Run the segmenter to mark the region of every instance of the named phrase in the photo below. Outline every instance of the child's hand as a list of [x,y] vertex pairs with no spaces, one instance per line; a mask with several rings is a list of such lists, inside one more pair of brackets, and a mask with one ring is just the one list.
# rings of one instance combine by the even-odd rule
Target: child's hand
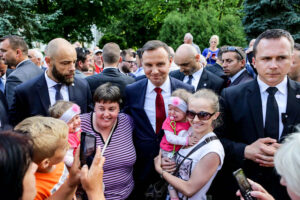
[[189,144],[187,145],[191,146],[195,145],[199,140],[199,139],[193,136],[189,136],[188,140]]

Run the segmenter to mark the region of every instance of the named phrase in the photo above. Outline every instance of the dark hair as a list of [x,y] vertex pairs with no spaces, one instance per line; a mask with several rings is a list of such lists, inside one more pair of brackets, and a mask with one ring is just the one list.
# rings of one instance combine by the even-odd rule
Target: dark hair
[[298,50],[299,52],[300,50],[300,44],[298,43],[294,43],[294,49]]
[[110,102],[116,102],[120,104],[122,103],[121,95],[120,90],[118,87],[113,85],[109,82],[108,82],[104,84],[99,86],[96,90],[93,97],[94,103],[105,102],[103,103]]
[[79,60],[80,61],[84,63],[86,61],[87,57],[88,54],[89,56],[90,52],[89,50],[85,48],[78,47],[74,50],[76,50],[77,56],[76,64],[75,65],[77,69],[78,65]]
[[0,190],[2,197],[8,195],[3,199],[21,199],[23,192],[23,180],[26,173],[30,165],[33,155],[33,151],[32,142],[29,136],[25,135],[12,131],[4,131],[0,133],[0,178],[1,176],[0,183]]
[[142,50],[142,56],[146,50],[147,51],[155,50],[162,47],[163,48],[164,48],[168,55],[169,60],[171,57],[170,49],[169,48],[167,44],[159,40],[151,40],[147,42],[146,42],[143,47]]
[[120,56],[121,56],[123,61],[127,60],[125,59],[126,57],[126,55],[128,55],[132,57],[134,57],[133,52],[130,51],[130,49],[124,49],[126,50],[122,50],[121,54],[120,52]]
[[19,49],[21,50],[23,54],[28,55],[28,47],[25,41],[22,37],[15,35],[9,35],[5,36],[1,38],[0,37],[0,42],[2,42],[7,39],[8,39],[10,46],[13,50]]
[[138,49],[136,52],[137,55],[141,60],[142,56],[142,49]]
[[259,43],[262,39],[280,39],[282,37],[286,37],[290,43],[291,45],[291,50],[293,50],[294,46],[294,40],[289,32],[285,30],[281,29],[269,29],[262,33],[257,37],[253,46],[253,52],[254,58],[256,55],[257,47]]
[[104,63],[112,64],[117,63],[120,57],[120,48],[118,44],[111,42],[106,44],[105,44],[103,48],[102,56]]
[[242,60],[246,59],[246,55],[243,49],[244,48],[239,47],[229,46],[225,46],[221,47],[218,53],[218,57],[219,57],[219,55],[222,60],[222,56],[224,53],[231,52],[235,52],[235,58],[238,60]]

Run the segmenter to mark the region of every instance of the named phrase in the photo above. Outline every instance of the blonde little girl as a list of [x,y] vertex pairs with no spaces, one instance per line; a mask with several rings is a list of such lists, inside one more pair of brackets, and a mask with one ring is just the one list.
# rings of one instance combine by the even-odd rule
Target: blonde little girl
[[80,108],[77,104],[67,101],[57,101],[51,108],[50,106],[49,112],[50,116],[56,118],[60,119],[67,123],[67,124],[69,128],[68,143],[69,143],[70,147],[64,159],[66,166],[71,167],[73,163],[74,159],[75,152],[80,143],[80,139],[81,127],[80,129],[81,121],[79,115],[81,111],[80,112]]

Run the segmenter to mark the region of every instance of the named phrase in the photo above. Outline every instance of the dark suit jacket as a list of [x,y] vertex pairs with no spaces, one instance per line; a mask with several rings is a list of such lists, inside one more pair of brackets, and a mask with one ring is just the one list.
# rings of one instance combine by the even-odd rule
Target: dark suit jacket
[[16,86],[27,81],[32,79],[37,76],[43,73],[43,70],[42,70],[38,67],[30,60],[26,60],[18,66],[17,67],[7,78],[7,80],[5,86],[5,94],[9,108],[10,108],[12,104]]
[[0,89],[0,131],[2,130],[6,130],[11,128],[11,126],[9,124],[8,107],[5,96],[4,95]]
[[228,78],[227,77],[225,74],[223,69],[222,66],[217,63],[213,63],[215,64],[209,64],[204,68],[207,70],[221,78],[227,81]]
[[[261,184],[277,199],[286,199],[286,193],[286,189],[280,186],[279,179],[275,173],[274,168],[261,167],[256,163],[250,160],[244,159],[244,151],[246,146],[256,141],[258,138],[265,138],[264,131],[261,96],[257,80],[252,80],[252,81],[239,85],[230,87],[223,90],[220,102],[223,109],[223,126],[214,132],[220,137],[225,150],[225,159],[222,171],[224,171],[224,177],[222,181],[230,182],[230,178],[235,185],[236,181],[232,179],[232,171],[242,167],[249,178]],[[294,125],[300,123],[300,99],[295,96],[300,95],[300,84],[288,79],[288,93],[286,114],[283,118],[284,129],[280,139],[281,141],[292,129]],[[237,189],[237,185],[232,191],[234,196]],[[224,199],[230,199],[232,198],[227,198],[223,196]],[[228,184],[228,186],[233,186],[233,184]],[[223,192],[218,191],[223,195]]]
[[[9,111],[12,124],[15,125],[24,119],[28,117],[38,115],[47,116],[49,115],[48,110],[50,106],[50,99],[47,85],[44,73],[43,74],[27,82],[17,86],[14,101],[12,107]],[[85,113],[90,111],[93,109],[92,104],[92,100],[90,90],[87,82],[83,79],[79,79],[75,77],[74,80],[74,84],[68,86],[69,96],[69,100],[79,105],[81,109],[81,113]]]
[[232,86],[237,85],[243,83],[248,82],[254,79],[253,78],[247,71],[248,70],[243,70],[245,71],[241,73],[240,76],[239,76],[229,85]]
[[103,72],[102,72],[99,74],[93,75],[86,78],[86,79],[89,84],[91,91],[92,95],[94,95],[95,90],[101,85],[106,83],[109,82],[110,82],[114,85],[118,86],[119,87],[123,98],[125,95],[125,89],[126,85],[130,84],[136,81],[135,80],[135,79],[129,76],[127,76],[119,72],[120,71],[116,68],[104,68]]
[[[213,74],[204,68],[199,82],[197,87],[196,91],[202,88],[205,88],[210,89],[214,91],[219,95],[224,86],[224,80],[221,78]],[[179,80],[183,81],[184,77],[185,77],[184,73],[180,72],[180,70],[176,70],[171,72],[170,71],[170,76],[171,76]]]
[[[137,181],[146,182],[153,178],[152,175],[155,174],[153,159],[158,155],[160,142],[163,135],[162,129],[157,135],[152,127],[150,122],[144,109],[145,98],[148,80],[149,79],[145,78],[126,87],[126,103],[125,111],[130,114],[133,119],[135,123],[134,142],[137,154],[137,160],[135,168],[135,173],[137,177]],[[179,88],[183,88],[191,92],[195,92],[194,91],[193,87],[175,79],[170,76],[171,84],[171,92]]]

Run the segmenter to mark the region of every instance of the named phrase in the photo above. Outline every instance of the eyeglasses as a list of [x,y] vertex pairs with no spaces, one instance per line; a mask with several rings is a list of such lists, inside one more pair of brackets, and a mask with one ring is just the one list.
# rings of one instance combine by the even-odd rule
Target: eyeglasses
[[197,113],[193,111],[188,110],[186,113],[186,117],[193,120],[197,114],[198,119],[201,120],[208,120],[216,113],[211,113],[203,111],[201,111],[198,113]]
[[123,62],[127,62],[131,64],[131,65],[136,63],[134,62],[136,61],[129,61],[123,60]]
[[244,56],[242,56],[241,52],[236,48],[232,46],[228,46],[227,49],[227,51],[232,51],[238,53],[242,60],[243,58],[244,60]]

